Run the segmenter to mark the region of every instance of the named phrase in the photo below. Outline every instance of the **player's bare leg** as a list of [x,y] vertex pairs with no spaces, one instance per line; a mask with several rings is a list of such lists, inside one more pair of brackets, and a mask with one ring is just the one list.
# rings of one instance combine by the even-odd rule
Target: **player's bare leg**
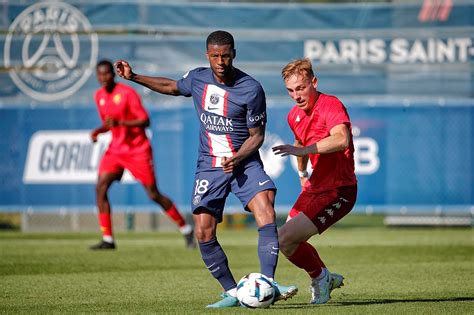
[[178,227],[180,232],[184,236],[187,248],[196,248],[196,244],[194,238],[194,232],[191,225],[187,224],[184,218],[178,210],[174,203],[166,196],[162,194],[157,187],[155,183],[151,185],[143,185],[150,199],[160,205],[168,217],[175,222]]
[[299,213],[298,215],[290,219],[280,228],[279,232],[280,248],[283,254],[294,264],[298,267],[304,269],[312,279],[311,288],[312,295],[311,304],[324,304],[329,300],[331,291],[343,285],[343,277],[338,274],[333,274],[328,271],[318,254],[316,249],[306,241],[314,235],[318,234],[318,229],[310,219],[303,213]]
[[218,280],[225,292],[222,295],[222,299],[215,303],[207,306],[209,308],[218,308],[238,306],[238,301],[236,297],[236,287],[237,285],[228,265],[228,261],[225,253],[217,240],[216,234],[216,230],[218,222],[217,218],[202,208],[201,211],[193,215],[195,226],[195,234],[198,241],[202,258],[207,268],[216,280]]
[[203,209],[200,213],[193,215],[195,226],[195,232],[197,240],[201,243],[203,242],[207,242],[215,238],[216,238],[217,219],[212,215],[208,213]]
[[314,224],[307,216],[300,212],[298,215],[292,218],[283,225],[279,230],[279,235],[280,249],[285,256],[288,257],[292,255],[297,249],[301,242],[306,242],[309,238],[318,233],[317,227]]
[[112,183],[117,180],[120,180],[122,174],[108,173],[104,173],[99,176],[98,182],[96,186],[96,202],[99,213],[99,223],[103,236],[103,238],[101,242],[97,244],[90,247],[90,249],[96,250],[105,249],[115,249],[115,243],[113,237],[112,231],[111,212],[111,207],[108,198],[108,191]]
[[275,192],[272,190],[266,190],[258,193],[251,199],[247,206],[253,214],[257,224],[259,228],[268,224],[275,223],[275,213],[274,208]]
[[[254,215],[258,228],[259,235],[258,244],[258,252],[261,268],[261,273],[265,275],[273,280],[278,260],[279,247],[277,227],[275,221],[274,201],[275,197],[275,192],[272,190],[266,190],[258,193],[251,199],[247,206]],[[276,294],[275,301],[283,299],[285,300],[294,296],[298,290],[296,286],[284,286],[274,282],[276,289]]]

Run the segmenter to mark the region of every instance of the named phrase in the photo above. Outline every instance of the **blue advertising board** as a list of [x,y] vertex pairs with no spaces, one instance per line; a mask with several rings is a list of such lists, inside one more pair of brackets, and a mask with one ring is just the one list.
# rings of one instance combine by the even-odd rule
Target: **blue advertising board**
[[[92,96],[98,85],[94,76],[94,66],[101,58],[129,60],[137,72],[177,79],[192,68],[206,65],[204,39],[212,30],[225,28],[235,34],[237,53],[235,65],[261,81],[267,95],[268,119],[266,141],[261,150],[266,169],[278,186],[277,209],[283,213],[292,205],[300,190],[294,159],[277,157],[272,154],[271,146],[294,141],[285,118],[292,105],[280,76],[281,68],[292,59],[306,57],[312,60],[321,91],[338,96],[348,108],[353,124],[356,171],[360,183],[356,211],[471,211],[474,204],[474,148],[472,141],[474,133],[473,26],[474,2],[460,1],[449,7],[425,7],[420,4],[314,5],[256,4],[202,4],[190,3],[170,4],[128,1],[30,2],[2,4],[0,64],[8,71],[0,72],[0,158],[0,211],[50,210],[60,208],[93,211],[97,166],[111,136],[106,134],[95,145],[89,141],[89,131],[100,124]],[[160,189],[184,208],[189,210],[197,154],[198,122],[190,99],[162,96],[132,83],[142,97],[153,123],[148,131],[151,138]],[[130,174],[125,174],[122,185],[114,185],[110,195],[113,204],[126,209],[156,210]],[[230,210],[241,209],[235,197],[227,202]]]

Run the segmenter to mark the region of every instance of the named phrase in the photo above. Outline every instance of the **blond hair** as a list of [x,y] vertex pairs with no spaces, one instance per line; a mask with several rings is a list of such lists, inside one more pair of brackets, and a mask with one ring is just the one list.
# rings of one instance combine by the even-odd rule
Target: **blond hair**
[[294,75],[301,75],[307,79],[311,80],[314,76],[315,77],[314,73],[312,69],[312,64],[310,60],[311,59],[305,58],[303,59],[298,59],[294,60],[286,65],[283,69],[281,73],[283,80],[285,81]]

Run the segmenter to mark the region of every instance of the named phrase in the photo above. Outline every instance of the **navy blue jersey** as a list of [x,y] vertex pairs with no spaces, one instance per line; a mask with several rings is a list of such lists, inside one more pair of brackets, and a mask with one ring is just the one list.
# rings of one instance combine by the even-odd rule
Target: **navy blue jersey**
[[[235,68],[236,74],[234,82],[230,85],[221,84],[217,82],[210,68],[197,68],[184,75],[182,79],[177,81],[180,94],[187,97],[192,96],[197,115],[200,121],[200,139],[198,167],[221,167],[221,157],[230,157],[234,155],[249,136],[249,129],[264,125],[266,121],[266,102],[263,88],[257,81],[245,73]],[[259,159],[258,151],[253,158]]]

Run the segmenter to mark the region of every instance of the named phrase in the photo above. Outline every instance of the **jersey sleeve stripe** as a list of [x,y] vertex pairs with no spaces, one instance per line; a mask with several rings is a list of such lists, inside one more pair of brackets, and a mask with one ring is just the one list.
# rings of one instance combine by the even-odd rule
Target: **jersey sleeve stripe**
[[206,132],[207,140],[208,138],[209,153],[212,157],[212,167],[215,167],[216,165],[216,157],[214,155],[213,151],[212,140],[208,132]]
[[228,143],[228,145],[233,155],[234,154],[236,153],[233,146],[231,139],[229,134],[226,134],[226,138]]
[[202,96],[202,107],[205,111],[206,97],[208,87],[208,85],[207,83],[204,87],[204,90]]
[[228,94],[230,94],[226,91],[224,95],[224,101],[223,112],[223,116],[227,117],[228,111]]

